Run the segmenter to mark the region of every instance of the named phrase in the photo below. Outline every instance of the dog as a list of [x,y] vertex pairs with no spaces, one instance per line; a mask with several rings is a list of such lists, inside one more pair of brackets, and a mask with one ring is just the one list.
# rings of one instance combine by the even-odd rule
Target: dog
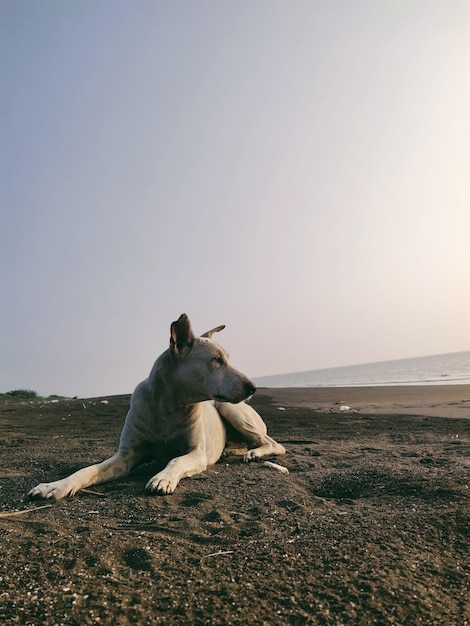
[[147,492],[165,495],[173,493],[181,479],[200,473],[219,460],[226,445],[226,423],[232,426],[251,447],[244,456],[244,462],[255,461],[266,455],[278,455],[286,453],[284,447],[268,436],[266,426],[261,417],[245,400],[252,396],[256,389],[253,383],[230,364],[227,352],[211,338],[213,334],[222,330],[225,326],[219,326],[198,337],[194,335],[189,318],[184,314],[171,324],[169,348],[155,362],[148,378],[139,384],[132,395],[129,409],[121,435],[119,447],[116,454],[100,463],[83,468],[63,479],[37,485],[27,495],[32,498],[59,499],[71,496],[91,485],[125,477],[137,466],[152,459],[170,453],[171,459],[166,466],[149,480],[146,486]]

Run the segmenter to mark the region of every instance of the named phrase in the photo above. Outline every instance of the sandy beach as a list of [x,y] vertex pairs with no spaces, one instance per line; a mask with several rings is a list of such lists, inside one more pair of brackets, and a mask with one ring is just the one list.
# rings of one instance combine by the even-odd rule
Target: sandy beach
[[183,480],[174,496],[147,496],[144,483],[158,470],[158,462],[141,467],[126,479],[93,487],[72,499],[53,503],[27,500],[24,494],[38,482],[60,478],[86,464],[101,460],[115,452],[130,396],[24,403],[4,399],[0,405],[0,539],[0,624],[54,625],[131,624],[343,625],[469,624],[470,432],[470,385],[415,387],[259,389],[251,402],[264,418],[273,437],[284,444],[288,454],[273,460],[289,469],[288,476],[259,464],[244,465],[232,449],[202,475]]
[[294,407],[305,407],[314,409],[322,412],[337,411],[340,405],[350,406],[351,410],[367,414],[390,414],[432,416],[439,417],[470,418],[470,385],[430,385],[426,386],[394,386],[372,387],[340,387],[318,388],[278,388],[266,390],[260,389],[257,394],[267,393],[276,404],[284,404]]

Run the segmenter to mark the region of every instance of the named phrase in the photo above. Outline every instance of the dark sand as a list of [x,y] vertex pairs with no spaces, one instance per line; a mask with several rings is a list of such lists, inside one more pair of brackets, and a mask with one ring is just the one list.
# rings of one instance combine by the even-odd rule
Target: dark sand
[[[470,386],[330,389],[260,389],[251,401],[263,416],[272,435],[287,447],[287,456],[276,459],[291,471],[287,476],[258,464],[245,465],[231,453],[203,474],[183,481],[173,496],[146,496],[144,486],[159,464],[145,465],[127,479],[93,487],[71,499],[19,515],[0,517],[0,623],[46,625],[202,624],[275,625],[331,624],[462,625],[470,623],[469,599],[470,457]],[[24,500],[24,494],[39,481],[56,479],[115,452],[130,396],[120,396],[105,399],[62,401],[56,404],[4,402],[0,407],[0,508],[4,513],[43,506],[43,502]],[[341,404],[352,408],[341,412]]]
[[341,405],[350,407],[352,411],[356,411],[365,414],[388,415],[413,415],[460,418],[470,418],[470,385],[430,385],[424,386],[357,387],[301,388],[279,388],[266,390],[260,389],[259,393],[268,393],[276,404],[297,407],[308,407],[322,412],[339,411]]

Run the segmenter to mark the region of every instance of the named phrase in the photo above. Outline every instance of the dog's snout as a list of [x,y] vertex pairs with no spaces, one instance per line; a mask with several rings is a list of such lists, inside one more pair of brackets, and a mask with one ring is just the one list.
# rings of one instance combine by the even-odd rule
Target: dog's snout
[[245,391],[248,397],[254,394],[256,390],[256,386],[250,381],[247,381],[245,384]]

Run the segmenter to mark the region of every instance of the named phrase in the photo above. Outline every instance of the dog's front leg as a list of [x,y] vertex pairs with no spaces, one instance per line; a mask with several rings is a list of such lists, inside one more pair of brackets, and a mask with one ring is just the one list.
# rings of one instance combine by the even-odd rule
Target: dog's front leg
[[78,491],[91,485],[117,479],[127,475],[139,461],[135,453],[131,451],[127,452],[120,451],[113,456],[100,463],[83,468],[63,479],[48,483],[41,483],[29,491],[28,496],[34,498],[52,499],[57,500],[66,497],[75,495]]
[[202,446],[198,446],[187,454],[172,459],[165,468],[150,479],[145,487],[148,491],[157,493],[161,495],[168,495],[173,493],[181,479],[187,477],[203,472],[207,467],[207,456]]

